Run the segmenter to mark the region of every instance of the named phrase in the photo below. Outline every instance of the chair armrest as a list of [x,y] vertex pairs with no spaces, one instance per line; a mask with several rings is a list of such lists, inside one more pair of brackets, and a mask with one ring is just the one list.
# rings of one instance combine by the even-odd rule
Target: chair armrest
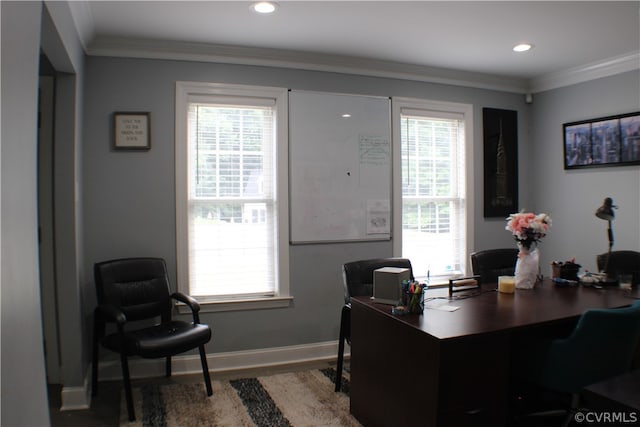
[[200,306],[198,302],[192,297],[188,295],[178,292],[172,293],[172,298],[184,303],[189,306],[192,312],[193,318],[193,324],[200,324],[199,314]]
[[100,305],[96,308],[96,313],[102,316],[106,320],[115,322],[119,325],[122,325],[127,322],[127,318],[123,311],[114,305],[110,304],[106,304]]
[[175,299],[188,305],[193,312],[197,312],[200,310],[200,306],[196,299],[188,295],[179,292],[175,292],[170,296]]

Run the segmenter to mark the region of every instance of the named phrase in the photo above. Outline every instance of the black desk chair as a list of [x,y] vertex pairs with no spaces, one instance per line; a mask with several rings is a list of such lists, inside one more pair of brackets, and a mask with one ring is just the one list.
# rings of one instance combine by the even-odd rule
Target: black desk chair
[[491,283],[498,283],[498,276],[513,276],[515,273],[515,269],[518,253],[518,248],[502,248],[500,249],[493,249],[478,251],[471,254],[471,259],[473,274],[480,276],[480,281],[482,284]]
[[[550,391],[569,404],[567,409],[561,410],[559,414],[565,414],[564,425],[568,425],[578,407],[580,394],[584,387],[627,372],[631,370],[636,349],[640,341],[640,301],[636,301],[631,307],[608,309],[591,309],[583,313],[570,337],[544,342],[529,342],[521,348],[514,362],[524,367],[522,377],[526,383],[536,386],[540,392]],[[558,415],[558,410],[524,414],[523,419],[543,416]]]
[[618,277],[622,274],[628,274],[632,275],[632,281],[633,285],[640,285],[640,252],[628,250],[622,250],[618,251],[612,251],[609,258],[608,263],[607,262],[608,253],[597,255],[597,266],[599,271],[602,272],[606,269],[607,276],[614,279]]
[[410,260],[403,258],[379,258],[374,259],[355,261],[344,264],[342,268],[343,274],[344,295],[345,303],[342,309],[341,318],[339,344],[335,390],[336,392],[340,391],[343,367],[344,349],[345,341],[351,342],[350,324],[351,316],[351,296],[373,296],[373,272],[377,269],[385,267],[409,268],[410,272],[410,279],[414,280],[412,268]]
[[[166,375],[171,376],[171,356],[198,348],[208,397],[213,395],[204,346],[211,339],[211,328],[199,321],[199,304],[192,297],[179,293],[170,294],[165,260],[157,258],[130,258],[102,262],[94,265],[94,274],[97,293],[98,305],[94,313],[93,358],[92,374],[93,386],[92,394],[96,396],[98,385],[98,343],[101,342],[104,347],[120,354],[121,363],[129,420],[135,420],[128,362],[128,356],[139,356],[145,358],[166,358]],[[174,307],[172,299],[183,302],[191,308],[194,323],[172,320],[172,311]],[[135,321],[147,319],[156,319],[160,317],[160,322],[153,326],[140,327],[135,325]],[[117,332],[105,335],[106,323],[116,323]]]

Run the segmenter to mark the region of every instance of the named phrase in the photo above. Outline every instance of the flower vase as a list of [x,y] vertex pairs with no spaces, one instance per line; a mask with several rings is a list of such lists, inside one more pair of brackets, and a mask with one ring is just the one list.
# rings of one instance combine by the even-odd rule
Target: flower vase
[[518,289],[533,289],[537,280],[539,269],[539,253],[537,248],[530,249],[520,245],[520,247],[515,269],[515,287]]

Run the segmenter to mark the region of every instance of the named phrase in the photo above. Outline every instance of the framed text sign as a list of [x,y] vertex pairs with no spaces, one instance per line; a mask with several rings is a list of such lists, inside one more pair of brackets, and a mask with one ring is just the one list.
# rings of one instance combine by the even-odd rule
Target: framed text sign
[[579,168],[630,165],[640,165],[640,111],[616,116],[611,116],[563,124],[564,154],[564,169],[572,169]]
[[150,134],[150,112],[115,112],[113,116],[114,120],[114,143],[113,148],[116,150],[149,150],[151,141]]

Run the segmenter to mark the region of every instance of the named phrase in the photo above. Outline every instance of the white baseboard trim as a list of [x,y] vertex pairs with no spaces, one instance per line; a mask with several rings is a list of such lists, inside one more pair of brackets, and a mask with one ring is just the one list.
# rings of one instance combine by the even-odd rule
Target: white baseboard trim
[[[208,354],[207,359],[210,371],[215,379],[215,374],[228,371],[267,367],[308,362],[327,361],[337,358],[338,341],[331,341],[309,344],[281,347],[231,352]],[[164,359],[149,359],[133,358],[129,360],[129,365],[131,378],[142,378],[155,377],[164,375]],[[172,358],[172,374],[177,375],[202,373],[199,355],[190,354],[182,356],[176,356]],[[100,362],[99,367],[99,381],[122,379],[119,360]],[[350,351],[348,344],[345,348],[345,356],[349,357]]]
[[91,370],[91,365],[90,365],[85,378],[83,386],[67,387],[63,387],[61,391],[61,404],[60,411],[78,410],[89,409],[91,402],[91,396],[89,384],[89,377]]
[[[315,362],[335,360],[337,356],[338,346],[338,341],[323,342],[291,346],[242,351],[208,354],[207,359],[210,371],[215,380],[215,374],[230,371],[257,368],[262,368],[309,362]],[[91,369],[89,365],[83,386],[69,387],[63,387],[61,394],[61,411],[89,409],[91,401],[91,387],[89,386]],[[131,378],[144,378],[164,376],[164,359],[152,359],[130,358],[129,365]],[[189,355],[172,357],[172,375],[197,374],[202,372],[199,355]],[[99,363],[99,381],[122,380],[120,363],[118,359]],[[345,358],[350,356],[350,348],[346,344],[345,349]]]

